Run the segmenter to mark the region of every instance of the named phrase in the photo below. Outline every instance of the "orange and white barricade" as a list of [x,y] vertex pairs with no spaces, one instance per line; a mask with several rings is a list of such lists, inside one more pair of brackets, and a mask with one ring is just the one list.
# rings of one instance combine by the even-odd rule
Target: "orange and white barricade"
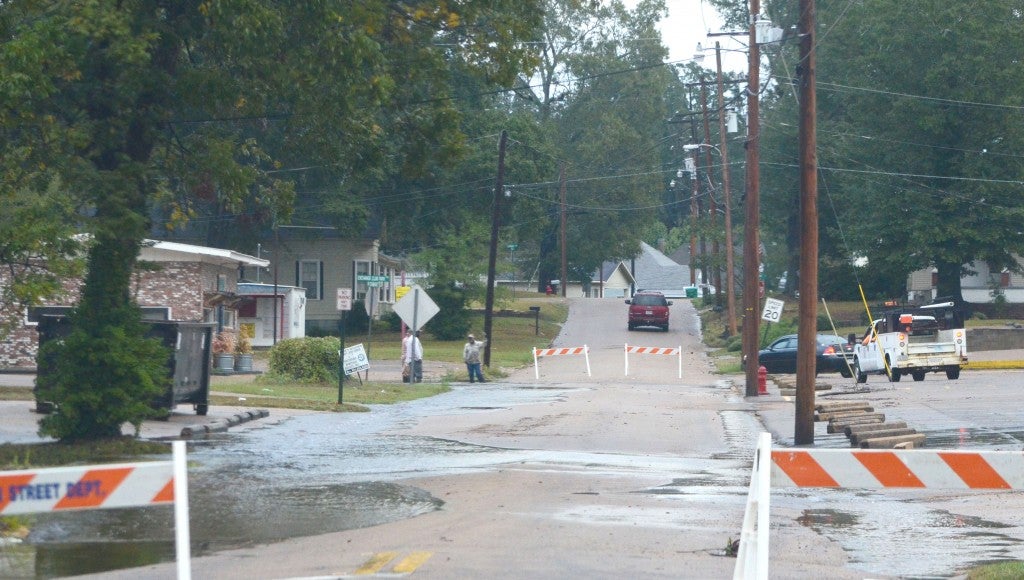
[[535,366],[535,378],[539,380],[539,370],[538,359],[542,357],[583,354],[586,361],[586,368],[588,376],[592,376],[591,371],[589,357],[589,348],[585,345],[581,347],[575,347],[553,348],[543,349],[533,348],[533,355]]
[[624,376],[628,376],[629,368],[629,353],[637,354],[658,355],[676,356],[678,360],[678,378],[682,379],[682,367],[681,346],[677,347],[653,347],[631,346],[625,343],[624,347],[625,369]]
[[7,515],[56,511],[110,508],[140,507],[173,503],[175,512],[175,540],[179,580],[188,580],[190,576],[190,541],[185,441],[174,441],[173,446],[173,460],[165,461],[48,468],[0,472],[0,515]]
[[902,450],[868,449],[772,449],[770,433],[761,433],[756,450],[734,579],[768,579],[768,518],[771,487],[815,487],[881,489],[1024,490],[1024,455],[1018,451],[978,451],[923,449]]

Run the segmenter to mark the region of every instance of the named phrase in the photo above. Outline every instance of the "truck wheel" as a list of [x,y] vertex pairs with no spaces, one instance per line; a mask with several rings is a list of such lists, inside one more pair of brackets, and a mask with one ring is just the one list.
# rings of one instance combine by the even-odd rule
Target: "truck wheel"
[[208,404],[196,404],[196,414],[200,416],[206,416],[208,412]]
[[923,381],[925,377],[925,372],[913,372],[912,375],[914,381],[917,382]]
[[887,358],[886,363],[888,363],[886,367],[886,375],[890,382],[899,382],[901,378],[901,374],[899,369],[893,368]]
[[947,379],[951,380],[955,380],[959,378],[960,372],[960,367],[947,367],[946,372]]
[[859,361],[855,359],[854,364],[854,371],[856,378],[856,383],[867,383],[867,374],[862,371],[859,365]]

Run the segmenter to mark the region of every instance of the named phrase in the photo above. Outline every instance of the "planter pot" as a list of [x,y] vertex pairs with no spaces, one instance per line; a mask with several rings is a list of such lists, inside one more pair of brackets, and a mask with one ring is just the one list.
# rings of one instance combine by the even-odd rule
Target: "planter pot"
[[230,372],[234,370],[234,354],[215,354],[215,370],[223,372]]
[[253,367],[253,355],[250,353],[245,353],[243,354],[236,354],[234,362],[234,370],[240,372],[251,372]]

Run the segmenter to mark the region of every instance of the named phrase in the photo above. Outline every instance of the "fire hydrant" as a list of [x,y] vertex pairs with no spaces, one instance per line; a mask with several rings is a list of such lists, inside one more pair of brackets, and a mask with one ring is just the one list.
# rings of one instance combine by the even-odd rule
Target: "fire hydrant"
[[767,370],[765,366],[761,365],[758,369],[758,395],[765,395],[769,394],[767,390]]

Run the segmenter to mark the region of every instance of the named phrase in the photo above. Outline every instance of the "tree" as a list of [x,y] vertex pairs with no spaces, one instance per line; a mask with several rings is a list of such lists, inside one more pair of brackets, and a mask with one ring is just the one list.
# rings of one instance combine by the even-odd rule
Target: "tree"
[[[72,317],[75,340],[52,348],[61,350],[53,392],[70,395],[56,403],[64,421],[82,422],[87,412],[106,412],[108,406],[90,407],[84,399],[97,399],[132,410],[125,420],[136,422],[162,370],[145,357],[156,355],[156,343],[146,340],[128,291],[131,271],[153,216],[165,217],[171,227],[185,224],[206,209],[225,216],[248,212],[258,223],[282,223],[289,219],[298,179],[283,170],[301,161],[325,169],[307,180],[344,194],[340,181],[399,168],[419,168],[441,142],[440,155],[459,139],[457,130],[447,130],[453,109],[448,101],[431,99],[430,89],[444,86],[448,61],[460,60],[482,77],[511,82],[530,53],[521,39],[530,33],[537,14],[533,2],[468,0],[444,3],[371,1],[354,6],[342,0],[292,5],[265,1],[148,0],[39,3],[26,0],[0,4],[0,66],[6,73],[0,88],[0,151],[4,166],[5,197],[17,190],[40,191],[54,183],[84,211],[81,217],[92,237],[81,301]],[[120,434],[113,421],[63,428],[48,420],[43,429],[62,438],[91,438]],[[103,374],[119,364],[134,368],[137,376]],[[84,365],[76,378],[71,362]],[[64,356],[73,342],[76,356]],[[69,396],[78,391],[91,393],[89,397]]]

